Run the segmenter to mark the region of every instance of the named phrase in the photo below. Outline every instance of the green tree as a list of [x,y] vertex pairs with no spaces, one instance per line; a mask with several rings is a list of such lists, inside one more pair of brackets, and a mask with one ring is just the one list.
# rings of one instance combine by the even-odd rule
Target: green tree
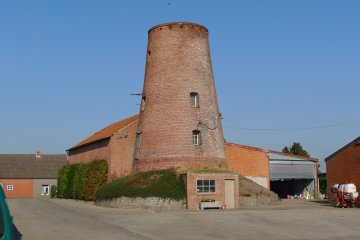
[[282,150],[283,153],[290,153],[289,149],[286,145]]
[[326,194],[327,190],[327,180],[326,176],[320,176],[319,179],[319,187],[320,193],[325,194]]
[[299,142],[294,142],[291,147],[289,147],[285,146],[282,151],[284,153],[288,153],[301,156],[310,157],[310,156],[306,150],[304,149],[303,148]]

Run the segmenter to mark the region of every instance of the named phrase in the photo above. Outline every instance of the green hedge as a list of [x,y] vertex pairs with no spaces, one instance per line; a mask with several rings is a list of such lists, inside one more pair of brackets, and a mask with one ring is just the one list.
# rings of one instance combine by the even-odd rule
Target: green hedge
[[108,165],[106,160],[101,159],[97,159],[85,164],[69,164],[64,166],[59,172],[58,178],[57,195],[58,198],[76,199],[85,200],[94,200],[96,190],[106,183],[107,179],[108,169]]
[[84,198],[84,194],[85,186],[87,178],[86,179],[87,174],[88,166],[87,164],[76,164],[76,168],[77,168],[73,181],[72,198],[76,199],[80,199],[83,200]]
[[132,174],[118,179],[112,182],[101,187],[96,193],[96,201],[100,200],[104,200],[116,198],[123,196],[130,197],[152,197],[169,198],[178,200],[183,199],[186,197],[185,187],[184,183],[174,170],[158,170],[154,171]]
[[51,188],[51,198],[55,198],[57,194],[57,186],[56,185],[52,185]]
[[84,188],[84,199],[87,200],[95,200],[95,194],[96,192],[99,188],[107,183],[108,171],[108,165],[106,160],[94,160],[87,165],[86,178],[86,180]]
[[319,179],[319,189],[321,194],[326,194],[327,190],[327,180],[326,176],[320,176]]
[[66,165],[59,170],[59,171],[57,183],[57,197],[60,198],[65,198],[65,193],[67,189],[66,189],[68,185],[68,174],[70,167],[70,165]]

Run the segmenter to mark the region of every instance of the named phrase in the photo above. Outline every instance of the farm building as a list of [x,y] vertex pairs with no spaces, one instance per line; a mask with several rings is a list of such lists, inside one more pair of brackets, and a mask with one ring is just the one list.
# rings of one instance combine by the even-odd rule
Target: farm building
[[[360,137],[357,138],[338,150],[325,159],[326,163],[326,167],[327,173],[326,171],[327,181],[327,192],[330,193],[330,189],[334,184],[347,183],[354,183],[359,191],[360,187]],[[329,200],[331,201],[335,200],[330,197],[329,196]]]
[[317,198],[318,194],[318,181],[317,177],[318,165],[318,159],[314,158],[306,157],[299,156],[280,152],[270,151],[269,155],[270,175],[270,190],[276,193],[281,197],[284,198],[288,195],[300,195],[304,196],[307,192],[311,194],[309,195]]
[[[227,165],[221,121],[221,115],[219,111],[210,56],[208,37],[208,31],[202,24],[175,22],[153,26],[148,32],[148,45],[146,53],[146,65],[143,91],[141,95],[140,114],[113,124],[107,127],[71,148],[67,150],[70,163],[91,161],[94,157],[107,159],[109,166],[109,181],[114,178],[134,172],[142,172],[152,170],[175,168],[190,166],[212,167],[225,169]],[[204,196],[210,193],[217,199],[225,203],[230,208],[236,208],[238,204],[237,198],[238,186],[237,181],[238,175],[234,173],[226,173],[226,179],[216,172],[205,175],[190,173],[186,180],[188,186],[195,186],[195,195]],[[193,206],[188,202],[188,207]]]
[[52,185],[56,185],[57,181],[58,172],[60,168],[67,164],[67,154],[42,154],[38,153],[36,154],[0,154],[0,184],[2,185],[7,198],[21,198],[44,197],[50,197],[50,190]]
[[201,197],[211,195],[216,199],[225,202],[228,208],[238,208],[239,184],[239,175],[243,175],[266,189],[270,189],[271,172],[269,172],[269,151],[259,148],[225,142],[224,139],[211,62],[208,38],[208,31],[204,26],[194,23],[174,22],[155,26],[148,31],[148,46],[146,52],[146,66],[143,90],[141,94],[141,103],[139,114],[111,124],[103,129],[68,149],[69,163],[85,163],[97,158],[107,159],[109,167],[108,181],[132,173],[153,170],[198,166],[208,168],[224,169],[226,173],[188,173],[185,180],[187,189],[188,208],[194,208]]

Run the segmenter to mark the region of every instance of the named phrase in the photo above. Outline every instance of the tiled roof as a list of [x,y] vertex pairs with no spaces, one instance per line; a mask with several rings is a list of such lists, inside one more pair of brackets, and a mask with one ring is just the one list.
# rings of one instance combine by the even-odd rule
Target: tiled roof
[[302,156],[286,153],[275,151],[270,150],[269,157],[270,160],[303,160],[318,161],[318,159],[312,157],[308,157]]
[[87,138],[75,145],[69,149],[67,151],[75,149],[88,144],[109,138],[116,132],[121,129],[138,120],[139,119],[139,115],[138,114],[131,117],[122,120],[111,124]]
[[233,147],[241,148],[257,151],[268,153],[269,151],[264,149],[250,146],[239,144],[227,142],[225,142],[225,145]]
[[40,158],[38,158],[33,154],[0,154],[0,179],[56,179],[60,168],[67,164],[67,154],[42,154]]

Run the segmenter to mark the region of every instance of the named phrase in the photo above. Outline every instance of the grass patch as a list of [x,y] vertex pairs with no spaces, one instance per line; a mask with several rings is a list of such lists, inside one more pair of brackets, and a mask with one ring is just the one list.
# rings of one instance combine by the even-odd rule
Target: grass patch
[[125,196],[126,197],[133,197],[131,198],[140,197],[144,198],[149,197],[169,198],[177,200],[184,199],[186,195],[184,182],[182,180],[176,173],[175,170],[157,170],[153,171],[145,172],[133,174],[120,178],[112,182],[101,187],[96,193],[96,201],[103,200],[108,200]]
[[176,171],[178,175],[189,172],[208,173],[231,173],[233,172],[227,169],[221,168],[213,168],[197,165],[191,165],[189,166],[185,166],[177,169]]

